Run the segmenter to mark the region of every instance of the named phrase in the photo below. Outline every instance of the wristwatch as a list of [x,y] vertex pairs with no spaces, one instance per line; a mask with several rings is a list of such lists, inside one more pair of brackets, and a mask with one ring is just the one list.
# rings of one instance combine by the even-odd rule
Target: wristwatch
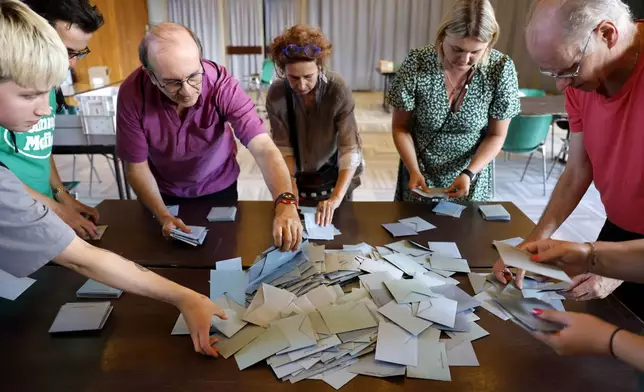
[[471,171],[470,170],[466,168],[459,174],[464,174],[468,176],[469,177],[471,182],[476,181],[474,180],[478,177],[478,173],[476,174]]
[[294,194],[289,192],[286,192],[281,194],[275,199],[274,203],[274,207],[276,207],[278,203],[279,204],[297,205],[297,198]]
[[58,187],[53,189],[53,195],[55,199],[59,194],[60,194],[64,192],[69,194],[69,191],[62,185]]

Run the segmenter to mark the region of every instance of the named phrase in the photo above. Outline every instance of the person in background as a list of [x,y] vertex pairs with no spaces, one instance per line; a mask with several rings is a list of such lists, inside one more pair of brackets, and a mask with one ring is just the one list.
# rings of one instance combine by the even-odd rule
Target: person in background
[[[548,239],[525,244],[523,249],[534,254],[531,260],[559,266],[570,276],[579,276],[587,273],[640,283],[644,283],[644,240],[637,240],[622,242],[610,242],[580,243],[557,241]],[[533,314],[537,317],[562,324],[566,327],[562,330],[553,334],[535,333],[536,338],[549,345],[562,355],[611,355],[644,372],[644,337],[605,322],[596,317],[585,314],[538,309],[534,309]]]
[[[86,238],[95,238],[98,234],[95,223],[100,219],[97,210],[82,203],[68,193],[59,176],[52,153],[57,102],[55,88],[49,93],[49,104],[53,111],[32,123],[28,132],[17,132],[13,129],[0,127],[0,159],[24,184],[30,195],[35,199],[46,205],[52,210],[80,236]],[[53,26],[67,48],[69,67],[73,67],[77,60],[89,53],[87,46],[92,34],[103,25],[103,17],[97,8],[89,4],[87,0],[27,0],[26,4],[43,17]]]
[[[0,162],[0,260],[0,269],[18,278],[27,276],[52,260],[59,264],[112,287],[166,302],[175,305],[183,315],[190,331],[195,351],[208,355],[217,356],[217,351],[210,346],[217,339],[211,339],[209,333],[213,314],[226,320],[226,314],[207,297],[181,286],[113,253],[92,246],[75,235],[74,231],[46,206],[30,196],[19,179]],[[0,65],[0,126],[23,133],[27,132],[42,116],[50,115],[52,109],[49,102],[50,91],[64,80],[68,67],[68,58],[66,49],[53,28],[46,21],[18,0],[0,0]]]
[[194,33],[184,26],[173,23],[163,23],[151,28],[140,44],[139,55],[142,67],[137,69],[124,81],[119,90],[117,109],[117,154],[127,165],[128,179],[138,198],[155,216],[167,237],[174,227],[189,233],[189,228],[179,219],[170,214],[167,205],[180,203],[185,200],[207,199],[215,203],[234,204],[238,200],[237,185],[240,168],[236,158],[236,144],[234,135],[249,149],[261,170],[274,199],[275,215],[273,226],[274,243],[283,250],[299,248],[302,240],[302,229],[287,167],[259,117],[251,100],[224,67],[202,58],[202,47]]
[[[606,221],[598,237],[597,241],[626,241],[644,238],[644,132],[642,132],[644,95],[644,23],[634,21],[627,5],[618,0],[538,0],[530,12],[526,35],[527,49],[544,74],[555,78],[557,87],[565,92],[571,134],[569,160],[535,229],[525,239],[525,243],[549,238],[576,208],[592,182],[598,190],[607,215]],[[584,273],[576,276],[565,296],[575,300],[587,300],[606,297],[613,292],[640,317],[644,316],[643,290],[641,285],[591,273]],[[500,260],[493,266],[497,279],[505,283],[514,277]],[[520,270],[516,277],[517,286],[521,287],[524,273]]]
[[300,24],[291,27],[273,39],[269,52],[271,59],[275,62],[278,74],[281,78],[272,83],[267,94],[266,107],[271,127],[273,140],[282,153],[290,172],[295,193],[302,203],[312,202],[317,203],[316,223],[326,226],[331,223],[335,211],[344,200],[352,200],[353,191],[360,185],[360,175],[363,170],[361,142],[356,123],[354,110],[355,106],[351,91],[339,74],[324,69],[325,60],[332,54],[332,45],[318,28]]
[[[446,188],[447,196],[463,200],[486,201],[491,195],[491,163],[503,146],[511,119],[520,112],[517,75],[513,60],[493,48],[499,36],[499,27],[489,0],[458,0],[449,11],[438,30],[435,44],[411,51],[399,69],[387,98],[393,108],[392,127],[394,141],[401,158],[395,196],[395,201],[414,201],[418,199],[411,191],[417,188],[427,191],[431,188]],[[426,197],[422,202],[432,202]]]

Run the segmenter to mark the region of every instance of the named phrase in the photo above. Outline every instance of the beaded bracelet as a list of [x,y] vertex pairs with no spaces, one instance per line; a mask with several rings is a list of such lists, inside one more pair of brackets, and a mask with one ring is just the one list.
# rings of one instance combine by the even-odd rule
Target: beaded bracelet
[[592,242],[585,242],[591,247],[592,253],[592,258],[591,263],[587,271],[588,272],[590,272],[596,267],[598,259],[597,250],[595,244]]

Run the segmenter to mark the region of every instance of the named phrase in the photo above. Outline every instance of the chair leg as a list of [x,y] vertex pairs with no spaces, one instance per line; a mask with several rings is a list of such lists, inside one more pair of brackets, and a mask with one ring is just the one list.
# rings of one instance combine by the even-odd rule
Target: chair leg
[[75,178],[76,159],[76,155],[73,155],[72,170],[72,181],[76,181]]
[[543,195],[546,196],[547,192],[546,187],[546,183],[547,179],[546,174],[547,169],[546,156],[546,149],[544,144],[541,151],[542,153],[542,162],[543,166],[542,170],[543,180]]
[[522,182],[524,178],[530,163],[534,153],[533,151],[530,155],[525,167],[524,171],[520,180]]

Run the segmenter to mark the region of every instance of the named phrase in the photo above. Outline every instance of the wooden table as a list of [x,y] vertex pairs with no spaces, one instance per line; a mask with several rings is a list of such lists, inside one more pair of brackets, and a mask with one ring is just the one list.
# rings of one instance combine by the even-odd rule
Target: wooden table
[[[240,372],[234,359],[211,359],[195,354],[189,336],[169,336],[179,313],[177,309],[167,304],[129,294],[111,302],[115,308],[102,331],[54,336],[47,332],[60,306],[67,302],[76,302],[75,291],[86,281],[84,277],[64,268],[46,266],[32,275],[38,281],[14,302],[0,299],[0,342],[2,353],[0,357],[0,391],[119,391],[240,391],[264,392],[301,391],[334,391],[323,382],[306,380],[296,384],[279,381],[264,362]],[[479,392],[552,391],[612,391],[635,390],[636,371],[610,357],[560,357],[510,321],[505,322],[479,308],[480,323],[491,335],[473,343],[481,367],[454,367],[450,369],[452,382],[421,380],[399,377],[384,379],[359,376],[342,388],[342,392],[387,391],[475,391]],[[643,324],[617,300],[611,297],[605,300],[565,304],[568,310],[588,312],[633,331],[642,330]],[[162,269],[154,272],[208,295],[208,270]],[[460,275],[461,287],[471,294],[471,288],[466,278]]]
[[[176,241],[163,240],[160,227],[150,212],[137,201],[106,200],[99,205],[100,223],[109,226],[102,239],[95,244],[149,267],[160,267],[213,268],[216,261],[242,256],[244,266],[250,266],[258,254],[272,245],[272,231],[273,211],[271,202],[251,201],[239,201],[236,222],[207,222],[206,217],[213,203],[205,201],[196,201],[180,205],[179,216],[188,225],[207,226],[210,230],[203,245],[195,247]],[[403,239],[411,239],[426,245],[428,241],[455,241],[463,255],[472,267],[491,267],[499,256],[492,245],[492,241],[529,235],[534,226],[533,222],[512,203],[502,203],[512,216],[511,222],[489,222],[482,218],[476,205],[469,205],[459,219],[437,215],[430,211],[434,206],[414,203],[374,202],[344,203],[334,215],[334,224],[343,233],[332,241],[321,241],[329,248],[341,248],[343,244],[354,244],[365,242],[373,246],[387,244]],[[419,216],[438,227],[413,237],[394,238],[380,225],[413,216]]]

